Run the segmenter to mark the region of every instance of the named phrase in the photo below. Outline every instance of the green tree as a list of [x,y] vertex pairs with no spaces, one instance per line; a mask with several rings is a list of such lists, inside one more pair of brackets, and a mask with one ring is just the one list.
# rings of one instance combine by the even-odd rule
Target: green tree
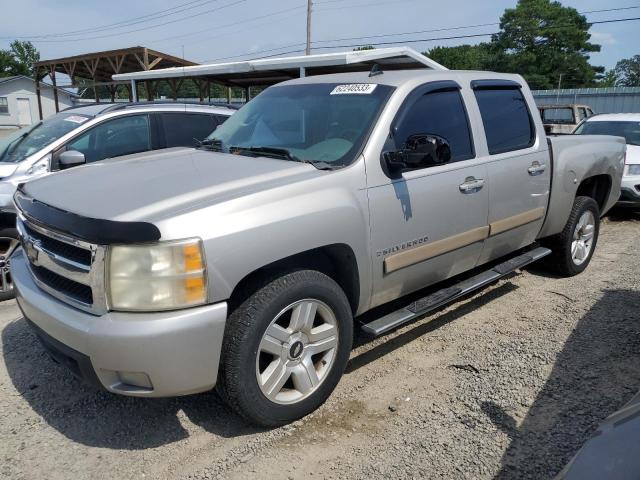
[[10,44],[9,50],[0,50],[0,76],[24,75],[29,76],[33,76],[33,64],[41,59],[38,51],[31,42],[16,40]]
[[589,53],[600,51],[600,46],[590,43],[589,25],[585,17],[573,8],[562,6],[561,2],[546,0],[519,0],[515,8],[505,10],[500,23],[501,31],[492,37],[492,44],[504,54],[500,55],[496,70],[514,72],[522,74],[533,88],[545,89],[558,87],[558,83],[565,88],[593,85],[597,75],[604,73],[604,67],[594,67],[589,64]]
[[495,59],[498,54],[490,43],[481,43],[476,45],[463,45],[452,47],[437,46],[426,52],[424,54],[433,60],[450,69],[457,70],[495,70]]
[[618,82],[618,76],[614,68],[605,72],[598,81],[597,84],[598,87],[615,87]]
[[616,63],[615,72],[617,79],[616,86],[636,87],[640,86],[640,55],[636,55],[628,59],[623,59]]

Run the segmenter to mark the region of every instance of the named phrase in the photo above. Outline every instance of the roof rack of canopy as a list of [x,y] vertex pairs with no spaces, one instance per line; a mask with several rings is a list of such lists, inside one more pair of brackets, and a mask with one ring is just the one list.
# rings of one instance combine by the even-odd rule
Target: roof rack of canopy
[[383,70],[427,69],[446,70],[446,68],[431,59],[408,47],[393,47],[388,48],[271,58],[158,69],[112,75],[114,81],[129,81],[134,92],[138,81],[160,81],[175,82],[187,78],[195,79],[195,81],[219,84],[228,87],[239,87],[245,89],[245,98],[249,99],[249,86],[268,86],[290,79],[314,75],[360,71],[369,71],[376,63]]

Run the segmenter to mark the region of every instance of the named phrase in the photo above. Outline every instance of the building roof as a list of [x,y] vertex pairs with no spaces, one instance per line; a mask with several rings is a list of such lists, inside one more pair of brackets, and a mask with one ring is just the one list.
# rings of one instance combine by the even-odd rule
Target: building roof
[[113,75],[113,79],[118,81],[137,80],[148,80],[189,77],[207,78],[212,81],[232,86],[271,85],[282,81],[300,77],[302,68],[306,75],[313,75],[370,70],[375,63],[385,70],[429,69],[436,70],[447,70],[443,66],[412,49],[407,47],[388,48],[309,55],[261,59],[243,61],[149,70]]
[[[30,82],[34,82],[34,79],[24,75],[17,75],[13,76],[5,77],[0,77],[0,85],[8,83],[15,80],[22,79],[26,80]],[[79,96],[75,93],[67,90],[60,87],[54,87],[59,91],[67,94],[71,96]],[[54,88],[52,84],[45,83],[41,81],[40,83],[41,87],[48,88]]]
[[140,70],[162,69],[179,66],[184,67],[197,65],[196,63],[141,46],[89,53],[79,55],[39,61],[33,65],[48,74],[53,71],[75,77],[90,79],[95,83],[112,83],[112,74],[117,73],[134,72]]

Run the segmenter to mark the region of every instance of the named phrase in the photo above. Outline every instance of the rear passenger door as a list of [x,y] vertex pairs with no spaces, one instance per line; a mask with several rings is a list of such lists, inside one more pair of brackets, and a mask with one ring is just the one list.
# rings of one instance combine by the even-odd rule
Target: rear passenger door
[[177,147],[195,147],[203,140],[209,136],[219,125],[219,121],[215,115],[200,113],[178,112],[166,112],[158,115],[159,117],[161,144],[164,148]]
[[481,263],[500,257],[534,242],[544,220],[549,197],[551,165],[546,141],[537,134],[542,125],[537,127],[528,105],[534,105],[530,94],[522,90],[521,85],[513,81],[480,80],[471,83],[484,129],[486,144],[481,147],[488,161],[489,193],[489,235],[480,259]]

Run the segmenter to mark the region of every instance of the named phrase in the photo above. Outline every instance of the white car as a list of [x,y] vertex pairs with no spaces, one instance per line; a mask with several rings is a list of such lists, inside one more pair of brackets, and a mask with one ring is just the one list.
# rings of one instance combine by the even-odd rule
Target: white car
[[575,129],[574,134],[593,135],[611,135],[625,137],[627,145],[626,163],[622,180],[621,196],[618,205],[636,208],[640,208],[640,113],[623,113],[619,114],[608,114],[596,115],[585,120]]
[[233,106],[166,102],[93,104],[69,108],[45,120],[19,131],[0,141],[0,301],[13,297],[13,286],[9,270],[9,258],[18,244],[13,196],[19,184],[74,166],[146,151],[181,146],[189,147],[197,145],[236,111]]

